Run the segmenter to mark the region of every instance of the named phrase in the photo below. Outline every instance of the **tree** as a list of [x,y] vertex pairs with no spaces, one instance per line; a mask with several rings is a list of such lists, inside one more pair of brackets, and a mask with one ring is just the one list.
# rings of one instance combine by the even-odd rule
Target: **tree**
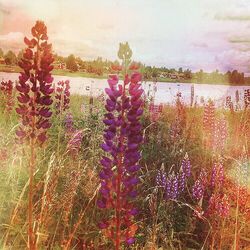
[[4,53],[1,47],[0,50],[0,57],[3,57],[4,55]]
[[8,65],[12,65],[17,63],[17,58],[14,52],[10,50],[4,55],[5,63]]
[[19,51],[17,56],[17,60],[18,62],[23,58],[24,50],[23,49]]
[[71,55],[67,57],[66,62],[66,68],[70,70],[70,71],[74,71],[74,72],[78,70],[78,68],[75,57],[72,53]]

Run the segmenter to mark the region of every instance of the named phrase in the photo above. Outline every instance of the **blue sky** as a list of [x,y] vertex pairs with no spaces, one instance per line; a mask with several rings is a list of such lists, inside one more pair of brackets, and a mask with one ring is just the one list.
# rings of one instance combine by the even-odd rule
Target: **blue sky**
[[30,28],[38,18],[44,20],[48,27],[49,36],[55,51],[63,55],[73,53],[87,59],[92,59],[98,56],[115,60],[119,42],[128,41],[134,53],[133,59],[151,65],[190,68],[194,70],[203,69],[209,71],[217,69],[224,71],[235,68],[245,72],[250,72],[250,7],[249,0],[128,0],[124,1],[118,0],[70,0],[35,0],[0,0],[0,47],[17,51],[23,46],[22,41],[24,35],[29,35]]

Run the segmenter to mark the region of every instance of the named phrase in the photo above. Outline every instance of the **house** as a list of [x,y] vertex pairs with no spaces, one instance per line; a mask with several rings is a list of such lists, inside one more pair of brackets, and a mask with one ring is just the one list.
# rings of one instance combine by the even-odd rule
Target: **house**
[[66,69],[66,64],[59,61],[57,61],[53,63],[54,69]]

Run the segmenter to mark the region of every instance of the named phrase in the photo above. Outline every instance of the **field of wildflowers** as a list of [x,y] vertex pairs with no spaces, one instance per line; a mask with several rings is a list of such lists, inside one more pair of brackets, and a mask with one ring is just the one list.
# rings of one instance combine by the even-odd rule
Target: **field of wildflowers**
[[24,40],[26,48],[19,64],[22,69],[18,82],[4,81],[0,83],[0,205],[0,241],[1,249],[117,249],[146,249],[150,250],[163,249],[250,249],[250,103],[250,96],[246,93],[243,108],[236,110],[231,106],[223,108],[216,108],[212,100],[201,106],[194,105],[194,96],[190,96],[190,105],[184,104],[181,99],[181,93],[176,93],[175,105],[155,105],[153,97],[149,97],[141,88],[142,77],[138,65],[132,62],[132,52],[127,43],[120,45],[118,54],[121,64],[112,65],[105,92],[96,98],[70,94],[70,85],[74,83],[67,80],[56,83],[51,75],[53,58],[45,24],[39,20],[31,30],[32,38]]

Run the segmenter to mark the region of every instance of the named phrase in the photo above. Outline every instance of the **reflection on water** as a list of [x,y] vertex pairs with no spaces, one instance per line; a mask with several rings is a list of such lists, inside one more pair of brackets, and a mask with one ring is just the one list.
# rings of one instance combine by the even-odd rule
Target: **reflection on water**
[[[250,89],[250,86],[234,86],[220,85],[198,84],[194,84],[194,101],[199,105],[210,98],[215,101],[215,106],[225,106],[225,101],[227,96],[231,96],[232,102],[235,103],[236,97],[236,92],[238,89],[239,95],[239,102],[240,106],[243,106],[244,92],[245,89]],[[158,103],[171,104],[173,103],[178,92],[180,92],[183,100],[185,103],[190,104],[191,96],[191,88],[192,84],[188,83],[171,83],[159,82],[155,84],[151,82],[144,83],[143,82],[142,86],[145,91],[145,93],[155,97],[155,102]],[[70,80],[71,86],[71,92],[83,95],[92,95],[97,96],[101,94],[108,85],[106,79],[99,79],[76,77],[58,76],[54,76],[55,82],[66,79]],[[0,72],[0,80],[10,80],[14,81],[18,80],[19,73],[10,73]]]

